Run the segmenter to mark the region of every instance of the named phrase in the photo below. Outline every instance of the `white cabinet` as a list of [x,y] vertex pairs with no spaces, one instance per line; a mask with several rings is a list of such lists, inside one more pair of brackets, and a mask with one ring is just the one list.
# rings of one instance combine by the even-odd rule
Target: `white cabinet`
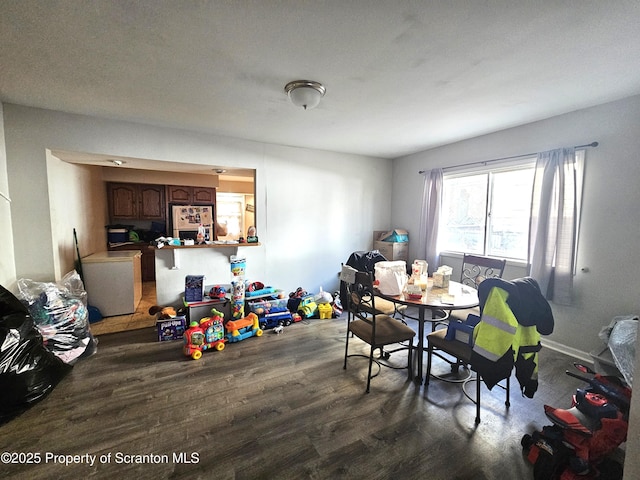
[[87,292],[89,304],[98,308],[104,317],[134,313],[142,297],[141,264],[141,251],[104,251],[82,258],[82,266],[85,288]]

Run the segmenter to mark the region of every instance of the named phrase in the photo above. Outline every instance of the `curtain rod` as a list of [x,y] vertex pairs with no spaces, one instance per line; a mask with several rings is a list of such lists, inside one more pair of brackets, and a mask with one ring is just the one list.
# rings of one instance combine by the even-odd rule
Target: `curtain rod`
[[[512,159],[534,156],[538,155],[539,152],[532,152],[534,153],[523,154],[511,156],[504,157],[488,160],[474,162],[448,167],[443,168],[443,170],[454,168],[458,168],[467,166],[484,164],[485,165],[490,163]],[[596,141],[589,144],[579,145],[572,147],[576,149],[588,147],[596,147],[600,144]],[[425,170],[422,170],[417,173],[421,174],[425,173]]]

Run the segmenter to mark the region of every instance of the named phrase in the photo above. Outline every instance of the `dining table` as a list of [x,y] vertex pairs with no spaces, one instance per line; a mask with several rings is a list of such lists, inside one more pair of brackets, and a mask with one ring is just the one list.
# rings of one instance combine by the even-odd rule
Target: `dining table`
[[[385,294],[378,290],[375,294],[386,300],[409,307],[416,307],[418,314],[417,318],[406,314],[403,315],[418,322],[418,340],[416,360],[417,366],[417,373],[414,369],[414,381],[419,384],[423,384],[423,363],[425,332],[425,323],[431,323],[434,327],[437,322],[445,319],[438,313],[473,308],[479,305],[478,293],[475,288],[455,281],[449,281],[447,286],[434,286],[433,278],[428,278],[425,289],[421,291],[421,295],[410,295],[405,289],[398,295]],[[427,315],[428,310],[431,314]]]

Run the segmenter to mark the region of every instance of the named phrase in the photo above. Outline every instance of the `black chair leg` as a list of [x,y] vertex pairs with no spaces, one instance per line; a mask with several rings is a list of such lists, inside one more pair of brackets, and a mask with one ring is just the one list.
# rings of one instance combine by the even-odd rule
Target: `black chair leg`
[[476,425],[480,423],[480,415],[481,393],[481,377],[478,373],[477,375],[476,382],[476,414],[475,423]]
[[430,344],[427,348],[427,364],[425,382],[425,386],[429,385],[431,373],[432,356],[433,350],[433,348]]
[[506,382],[506,399],[505,403],[506,407],[510,407],[510,377],[507,377]]
[[343,369],[345,369],[346,371],[347,365],[348,350],[349,338],[349,330],[347,330],[346,340],[345,351],[344,365]]
[[370,393],[370,385],[372,369],[374,350],[376,349],[372,346],[371,346],[369,359],[368,374],[367,382],[366,393]]

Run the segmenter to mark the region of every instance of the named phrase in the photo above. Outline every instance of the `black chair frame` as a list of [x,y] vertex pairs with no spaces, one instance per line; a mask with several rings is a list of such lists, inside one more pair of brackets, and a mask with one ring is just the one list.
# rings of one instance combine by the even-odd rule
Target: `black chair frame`
[[[462,388],[463,392],[468,399],[475,403],[476,407],[476,414],[475,423],[479,424],[481,420],[480,414],[481,402],[481,388],[482,378],[480,374],[474,370],[470,362],[472,348],[470,345],[457,340],[445,340],[443,335],[432,332],[427,338],[428,343],[427,352],[427,367],[425,385],[428,386],[432,376],[442,381],[453,383],[462,383]],[[432,365],[432,358],[434,355],[457,367],[461,367],[468,370],[468,375],[459,379],[454,379],[436,375],[431,373]],[[506,377],[504,384],[499,383],[495,385],[506,391],[505,407],[510,408],[510,377]],[[470,395],[467,390],[467,385],[471,382],[476,382],[475,398]],[[448,355],[456,359],[451,361],[435,351],[434,344],[439,344],[439,351],[443,351]],[[447,341],[446,350],[444,350],[445,344]],[[445,329],[441,329],[443,334]]]
[[[347,358],[352,357],[363,357],[369,359],[366,392],[369,393],[371,379],[376,377],[380,372],[382,366],[394,369],[402,370],[407,369],[409,381],[413,378],[412,361],[414,331],[403,322],[388,315],[377,313],[375,302],[376,296],[373,287],[373,281],[371,272],[356,272],[356,283],[346,285],[347,291],[347,331],[345,348],[344,369],[347,369]],[[368,356],[363,354],[348,354],[349,338],[355,335],[370,345],[370,352]],[[389,364],[380,360],[389,358],[390,354],[402,350],[407,350],[408,359],[406,367],[400,367]],[[383,347],[397,343],[398,347],[390,350],[385,350]],[[374,373],[372,369],[374,362],[379,369]],[[374,352],[379,349],[380,353],[379,357],[375,358]],[[378,331],[384,332],[384,337]]]

